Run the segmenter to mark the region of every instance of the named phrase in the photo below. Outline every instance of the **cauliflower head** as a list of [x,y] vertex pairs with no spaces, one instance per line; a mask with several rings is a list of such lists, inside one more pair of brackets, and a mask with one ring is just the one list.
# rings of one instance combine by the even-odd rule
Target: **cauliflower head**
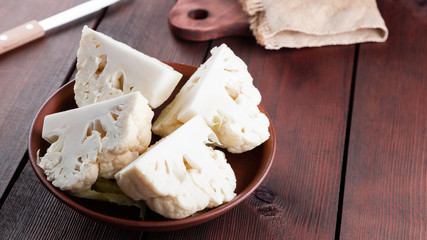
[[154,133],[161,136],[166,136],[196,115],[202,116],[208,125],[215,133],[224,148],[233,153],[239,153],[251,150],[265,141],[269,138],[269,119],[257,108],[261,100],[261,96],[258,90],[253,84],[253,80],[247,69],[246,64],[238,57],[224,43],[222,45],[211,50],[212,56],[203,64],[196,71],[185,84],[173,100],[161,113],[154,123],[152,129]]
[[215,135],[200,116],[196,116],[175,131],[152,146],[136,160],[124,168],[115,175],[117,183],[124,193],[135,200],[144,200],[150,209],[168,218],[177,219],[184,218],[198,211],[218,206],[223,203],[230,201],[235,197],[236,179],[234,172],[228,163],[223,152],[214,149],[208,145],[217,140]]
[[183,75],[176,71],[171,67],[124,44],[115,40],[110,37],[84,26],[80,43],[80,47],[77,53],[77,66],[76,82],[74,88],[76,102],[79,107],[120,96],[132,92],[139,91],[148,100],[151,107],[155,108],[162,104],[169,97]]
[[44,121],[42,137],[51,144],[45,155],[38,160],[38,164],[44,171],[48,179],[52,184],[60,189],[77,193],[90,188],[98,177],[111,178],[120,170],[138,157],[148,146],[151,140],[151,121],[154,114],[147,101],[138,91],[127,95],[102,102],[46,116]]

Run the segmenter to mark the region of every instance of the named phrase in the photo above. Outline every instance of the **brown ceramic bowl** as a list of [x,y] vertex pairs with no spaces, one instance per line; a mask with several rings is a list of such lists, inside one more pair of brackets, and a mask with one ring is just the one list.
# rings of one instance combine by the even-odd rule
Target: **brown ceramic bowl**
[[[177,220],[172,220],[164,218],[157,214],[147,209],[147,214],[144,220],[138,220],[138,209],[130,207],[118,206],[113,204],[90,200],[75,198],[55,187],[47,180],[42,169],[37,166],[37,152],[40,148],[40,156],[44,155],[49,144],[41,138],[44,117],[49,114],[75,108],[74,94],[73,89],[74,81],[71,81],[52,95],[40,109],[33,122],[29,137],[29,153],[31,164],[37,176],[43,184],[53,195],[78,212],[100,222],[117,226],[133,230],[148,231],[170,231],[190,227],[210,220],[230,210],[250,195],[259,185],[263,180],[271,167],[275,152],[275,135],[272,123],[270,118],[270,138],[260,146],[251,151],[240,154],[231,154],[226,151],[226,156],[234,171],[237,179],[236,197],[232,201],[215,208],[209,210],[199,215]],[[184,75],[183,79],[180,84],[172,95],[174,96],[184,83],[195,71],[197,67],[173,63],[167,63]],[[156,117],[162,109],[155,109]],[[261,111],[268,115],[264,108],[260,106]],[[159,140],[158,137],[153,136],[153,141]],[[169,103],[173,97],[168,100]]]

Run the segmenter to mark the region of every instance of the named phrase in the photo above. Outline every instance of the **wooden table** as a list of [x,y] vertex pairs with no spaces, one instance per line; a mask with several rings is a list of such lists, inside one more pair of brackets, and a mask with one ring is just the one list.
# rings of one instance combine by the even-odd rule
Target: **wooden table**
[[[118,4],[55,30],[42,39],[0,56],[0,239],[328,239],[427,239],[427,9],[425,1],[378,0],[379,8],[390,31],[389,39],[384,43],[366,43],[354,45],[303,49],[284,49],[277,51],[267,51],[257,44],[253,37],[232,37],[203,42],[186,42],[174,38],[168,28],[167,16],[176,1],[168,0],[122,1]],[[30,125],[38,109],[51,94],[74,76],[77,50],[82,28],[85,24],[160,60],[195,65],[201,64],[211,48],[224,42],[246,62],[263,97],[262,101],[273,121],[277,137],[277,152],[271,171],[258,189],[245,201],[229,212],[209,222],[187,229],[171,232],[135,232],[104,225],[78,214],[51,195],[37,179],[28,162],[27,141]],[[16,0],[3,0],[0,6],[0,32],[33,19],[40,20],[73,6],[83,1]]]

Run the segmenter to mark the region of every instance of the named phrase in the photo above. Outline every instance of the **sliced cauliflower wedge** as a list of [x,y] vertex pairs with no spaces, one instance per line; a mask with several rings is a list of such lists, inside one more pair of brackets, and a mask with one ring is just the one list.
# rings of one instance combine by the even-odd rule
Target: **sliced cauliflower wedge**
[[175,219],[184,218],[206,208],[212,208],[229,201],[235,197],[236,177],[231,167],[227,162],[224,153],[209,146],[213,142],[218,141],[215,135],[200,116],[196,116],[175,131],[152,146],[136,160],[117,173],[115,177],[117,183],[124,193],[135,200],[144,200],[150,209],[168,218]]
[[76,102],[79,107],[123,95],[132,92],[139,91],[149,101],[149,105],[153,108],[160,106],[171,94],[179,81],[182,77],[182,74],[176,71],[171,67],[152,57],[146,55],[134,49],[99,32],[93,30],[85,26],[82,31],[82,36],[80,42],[80,47],[77,53],[77,71],[74,89]]
[[63,190],[77,193],[90,188],[98,177],[111,178],[120,170],[138,157],[142,152],[146,150],[151,140],[151,123],[154,113],[148,105],[148,101],[138,92],[130,94],[87,106],[45,116],[42,137],[51,144],[45,155],[38,160],[38,164],[44,171],[48,179],[55,186]]
[[257,108],[261,100],[261,96],[258,90],[253,84],[253,80],[247,69],[246,64],[238,57],[224,44],[218,47],[214,47],[211,51],[212,56],[203,64],[196,71],[185,84],[173,100],[161,113],[154,123],[152,129],[154,133],[161,136],[165,136],[169,134],[196,115],[202,116],[208,125],[215,133],[224,148],[233,153],[239,153],[251,150],[266,141],[269,137],[269,119]]

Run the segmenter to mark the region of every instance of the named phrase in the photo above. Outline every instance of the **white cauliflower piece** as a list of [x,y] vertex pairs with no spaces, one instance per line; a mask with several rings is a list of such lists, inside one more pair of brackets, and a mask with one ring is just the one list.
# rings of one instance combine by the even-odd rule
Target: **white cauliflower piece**
[[224,153],[209,146],[214,141],[218,141],[215,135],[200,116],[196,116],[178,129],[152,146],[136,160],[117,173],[115,177],[119,186],[125,194],[136,200],[144,200],[152,210],[168,218],[177,219],[184,218],[202,209],[215,207],[225,202],[231,201],[235,197],[236,179],[231,167],[227,162]]
[[169,97],[183,75],[176,71],[171,67],[124,44],[115,40],[110,37],[84,26],[80,43],[80,47],[77,53],[77,71],[74,89],[76,102],[79,107],[123,95],[132,92],[139,91],[148,100],[151,107],[155,108],[162,104]]
[[257,106],[260,104],[261,96],[258,90],[252,83],[253,79],[247,70],[246,64],[238,57],[224,43],[220,47],[216,47],[211,50],[212,56],[203,64],[196,71],[186,83],[170,104],[162,111],[160,115],[154,123],[152,129],[155,134],[162,136],[166,136],[193,117],[197,115],[201,115],[209,126],[215,133],[220,141],[227,150],[233,153],[239,153],[251,150],[265,141],[269,138],[269,120],[264,114],[260,112]]
[[151,140],[151,122],[154,114],[148,105],[147,101],[138,91],[124,96],[79,108],[45,116],[43,128],[42,137],[51,144],[44,156],[39,159],[38,164],[44,171],[48,179],[55,187],[77,193],[87,189],[94,183],[99,176],[106,178],[113,178],[114,174],[134,160],[147,148]]

